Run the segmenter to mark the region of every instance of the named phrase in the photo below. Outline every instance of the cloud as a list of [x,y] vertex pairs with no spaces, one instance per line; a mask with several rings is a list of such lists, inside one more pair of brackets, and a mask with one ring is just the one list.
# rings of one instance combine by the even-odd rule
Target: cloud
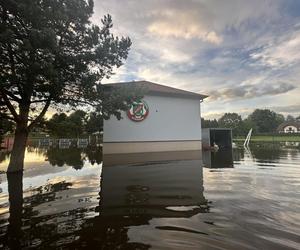
[[[203,118],[212,120],[213,119],[218,119],[222,117],[227,111],[220,111],[222,112],[216,111],[209,111],[211,112],[206,112],[202,115],[203,117]],[[245,118],[255,110],[253,109],[249,109],[245,108],[247,109],[233,109],[229,111],[232,113],[237,113],[242,116],[243,120]]]
[[143,67],[145,68],[140,68],[138,72],[137,73],[138,78],[145,80],[148,80],[159,83],[170,85],[171,72],[166,72],[162,70],[156,69],[152,69],[148,67]]
[[187,53],[184,52],[176,49],[168,48],[162,48],[159,54],[160,54],[160,58],[163,62],[176,63],[184,63],[191,62],[192,60],[192,56]]
[[289,114],[293,114],[300,115],[300,102],[299,104],[284,106],[271,106],[270,109],[275,110],[275,111],[284,113]]
[[[244,108],[246,109],[239,108],[231,109],[230,112],[234,112],[240,114],[244,119],[256,109],[258,108],[263,109],[269,109],[278,113],[285,115],[285,116],[290,114],[296,117],[300,116],[300,102],[299,104],[282,106],[259,106],[252,108]],[[202,116],[206,119],[219,119],[223,114],[227,112],[228,111],[217,110],[215,111],[209,111],[205,112]]]
[[197,11],[189,11],[183,12],[180,10],[168,10],[163,12],[158,12],[157,19],[159,20],[154,20],[148,27],[148,31],[153,34],[163,37],[174,38],[192,39],[194,38],[199,39],[205,42],[213,43],[218,45],[222,42],[222,38],[213,30],[210,30],[202,24]]
[[200,93],[211,95],[210,101],[206,99],[202,106],[205,113],[240,112],[247,109],[264,108],[273,107],[275,102],[287,106],[292,106],[296,104],[300,95],[300,87],[296,88],[300,77],[300,42],[299,7],[298,1],[272,0],[230,0],[226,1],[212,0],[154,0],[148,1],[132,0],[128,1],[110,0],[95,0],[95,13],[93,17],[94,22],[99,23],[103,14],[111,13],[114,24],[113,32],[120,36],[129,36],[133,43],[128,58],[123,66],[117,70],[115,75],[107,81],[123,81],[144,79]]
[[210,99],[211,100],[226,100],[237,99],[241,98],[248,99],[265,96],[270,95],[276,95],[283,94],[295,89],[296,88],[294,85],[287,83],[280,83],[276,84],[270,84],[254,85],[250,85],[232,86],[229,88],[225,88],[220,90],[216,90],[209,93]]
[[292,34],[285,38],[275,44],[269,44],[260,50],[251,54],[250,53],[250,57],[258,62],[262,65],[271,67],[276,68],[292,66],[300,62],[300,32]]

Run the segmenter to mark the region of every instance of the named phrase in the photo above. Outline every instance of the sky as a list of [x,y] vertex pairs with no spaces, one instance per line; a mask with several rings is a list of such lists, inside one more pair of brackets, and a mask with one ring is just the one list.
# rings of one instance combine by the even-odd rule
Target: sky
[[245,117],[257,108],[268,108],[286,115],[290,114],[296,116],[300,114],[300,0],[157,0],[94,0],[95,4],[94,13],[92,20],[95,24],[101,25],[101,18],[106,14],[112,15],[114,25],[113,32],[119,36],[129,36],[133,42],[128,58],[122,67],[115,70],[115,74],[104,82],[115,82],[139,80],[146,80],[203,94],[210,95],[202,104],[202,114],[206,119],[219,118],[224,112],[236,112]]

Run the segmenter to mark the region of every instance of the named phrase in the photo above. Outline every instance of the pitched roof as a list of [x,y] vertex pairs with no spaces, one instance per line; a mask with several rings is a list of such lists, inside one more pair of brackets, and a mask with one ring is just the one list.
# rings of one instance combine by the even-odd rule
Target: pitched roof
[[146,94],[155,95],[170,96],[174,96],[202,100],[209,96],[188,91],[175,88],[155,83],[147,81],[133,81],[131,82],[125,82],[113,83],[105,84],[105,86],[110,87],[127,87],[125,86],[136,88],[141,88],[145,90]]
[[283,131],[285,127],[289,126],[293,126],[297,128],[299,131],[300,129],[300,122],[294,121],[290,121],[292,122],[285,122],[279,125],[277,129],[277,131]]

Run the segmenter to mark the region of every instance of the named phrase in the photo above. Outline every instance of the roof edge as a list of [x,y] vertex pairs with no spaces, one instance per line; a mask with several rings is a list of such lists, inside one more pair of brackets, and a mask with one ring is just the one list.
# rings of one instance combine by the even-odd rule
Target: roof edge
[[147,93],[149,94],[165,96],[179,96],[184,97],[190,99],[196,99],[203,100],[209,96],[189,91],[160,84],[148,81],[143,80],[141,81],[121,82],[103,84],[104,86],[115,87],[123,87],[127,86],[142,87],[146,88],[148,92]]

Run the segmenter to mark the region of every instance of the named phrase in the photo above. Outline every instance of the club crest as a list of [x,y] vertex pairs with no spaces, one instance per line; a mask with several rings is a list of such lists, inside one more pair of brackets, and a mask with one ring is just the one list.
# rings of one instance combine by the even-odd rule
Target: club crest
[[127,115],[130,120],[137,122],[143,121],[147,116],[149,112],[149,108],[146,102],[142,100],[135,102],[133,102],[130,108],[127,112]]

